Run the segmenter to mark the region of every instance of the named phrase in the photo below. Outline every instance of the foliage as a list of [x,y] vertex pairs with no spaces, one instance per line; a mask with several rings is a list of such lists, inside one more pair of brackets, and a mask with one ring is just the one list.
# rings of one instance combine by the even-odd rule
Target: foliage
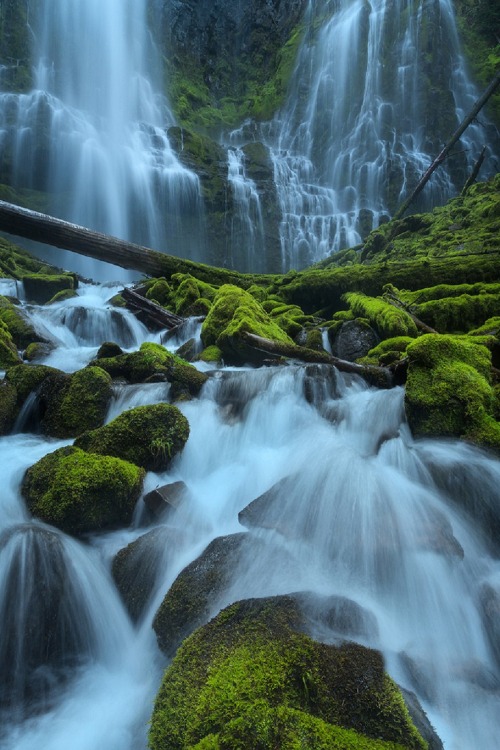
[[417,331],[415,324],[409,315],[405,311],[394,306],[380,298],[369,297],[363,294],[353,292],[347,293],[344,297],[353,312],[354,316],[367,319],[371,325],[375,328],[381,337],[386,338],[398,336],[405,336],[416,337]]

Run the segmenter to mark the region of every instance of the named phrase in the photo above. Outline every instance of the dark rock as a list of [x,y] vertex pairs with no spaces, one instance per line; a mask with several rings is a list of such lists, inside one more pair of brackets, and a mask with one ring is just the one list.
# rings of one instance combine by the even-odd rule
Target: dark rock
[[332,350],[333,354],[341,359],[354,362],[358,359],[367,355],[369,351],[377,345],[380,341],[379,337],[369,325],[359,320],[345,321],[336,332],[332,345]]
[[483,619],[483,623],[489,642],[498,664],[500,667],[500,588],[496,588],[489,584],[484,584],[481,588],[479,596]]
[[420,734],[428,744],[429,750],[444,750],[444,746],[431,724],[416,695],[412,692],[400,687],[405,703],[412,720]]
[[293,491],[297,480],[297,475],[291,475],[274,484],[271,488],[247,505],[238,515],[239,522],[247,528],[262,528],[275,530],[287,537],[295,536],[292,518],[289,522],[288,517],[290,510],[287,505],[286,500],[288,493]]
[[291,595],[299,606],[303,614],[305,623],[307,623],[308,633],[319,640],[330,640],[330,631],[335,635],[353,638],[368,638],[375,639],[378,635],[378,624],[374,615],[356,602],[345,597],[335,595],[329,596],[323,596],[310,592],[299,592]]
[[150,531],[119,551],[113,560],[112,567],[112,575],[125,605],[132,619],[137,622],[144,612],[144,608],[154,593],[161,577],[165,572],[171,551],[176,548],[179,534],[166,526],[161,526]]
[[103,358],[115,357],[124,353],[119,345],[114,342],[103,342],[98,351],[96,355],[96,359]]
[[161,517],[165,514],[175,510],[181,505],[189,491],[186,484],[182,481],[178,481],[170,484],[157,487],[145,495],[143,499],[146,506],[153,516],[157,518]]

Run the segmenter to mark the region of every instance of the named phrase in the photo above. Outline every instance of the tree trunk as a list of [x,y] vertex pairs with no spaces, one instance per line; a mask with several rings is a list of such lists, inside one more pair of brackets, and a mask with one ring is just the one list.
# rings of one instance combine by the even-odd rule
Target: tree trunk
[[141,272],[152,277],[164,276],[169,277],[175,273],[194,273],[198,278],[214,283],[241,283],[241,275],[236,272],[210,267],[203,264],[175,257],[114,237],[106,235],[66,221],[5,202],[0,200],[0,230],[6,233],[74,252],[89,257],[125,268]]
[[433,173],[445,159],[451,149],[474,119],[485,104],[494,92],[500,83],[500,69],[490,84],[479,99],[475,103],[472,109],[467,116],[463,119],[461,124],[441,151],[431,164],[422,177],[413,192],[396,212],[392,219],[400,219],[411,204],[423,189],[429,180]]

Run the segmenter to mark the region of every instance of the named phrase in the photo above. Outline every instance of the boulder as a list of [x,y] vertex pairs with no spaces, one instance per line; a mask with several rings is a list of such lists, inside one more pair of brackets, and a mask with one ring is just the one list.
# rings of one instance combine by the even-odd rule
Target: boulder
[[483,621],[483,625],[489,641],[492,650],[498,665],[500,665],[500,586],[494,586],[490,584],[484,584],[481,588],[479,598]]
[[35,516],[67,533],[76,535],[107,528],[128,525],[131,521],[134,508],[142,488],[144,470],[135,465],[114,457],[89,454],[75,447],[67,446],[48,454],[27,470],[23,479],[21,490],[29,509]]
[[333,339],[332,348],[332,353],[341,359],[353,362],[364,356],[379,343],[380,338],[369,324],[361,320],[357,319],[355,320],[343,322],[337,330]]
[[147,508],[154,517],[159,518],[179,508],[189,492],[186,484],[182,480],[165,485],[156,487],[155,489],[145,494],[143,499]]
[[76,277],[72,274],[45,274],[38,273],[34,274],[27,274],[23,276],[23,282],[26,298],[31,302],[42,304],[49,302],[59,291],[76,289],[77,284]]
[[75,445],[90,453],[116,457],[135,464],[149,471],[162,471],[169,467],[172,460],[183,448],[189,436],[189,424],[186,418],[178,408],[169,404],[162,403],[158,404],[141,406],[125,411],[108,424],[83,434],[75,441]]
[[212,748],[239,748],[243,750],[308,747],[323,750],[337,747],[346,750],[381,750],[396,747],[408,750],[424,750],[427,746],[411,720],[400,690],[385,672],[381,653],[353,643],[336,646],[319,643],[303,633],[303,614],[293,597],[281,596],[233,603],[184,642],[165,674],[153,711],[149,741],[152,749],[183,750],[187,747]]

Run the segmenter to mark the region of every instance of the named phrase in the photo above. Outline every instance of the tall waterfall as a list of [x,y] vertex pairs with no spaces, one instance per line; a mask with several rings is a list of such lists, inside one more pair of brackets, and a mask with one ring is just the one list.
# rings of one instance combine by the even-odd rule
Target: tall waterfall
[[[124,3],[120,0],[39,0],[31,14],[35,68],[35,88],[25,95],[3,94],[0,110],[0,129],[3,143],[12,149],[12,185],[16,187],[47,191],[50,196],[50,212],[85,226],[178,255],[201,259],[202,231],[202,200],[197,176],[182,166],[171,149],[165,128],[173,123],[173,116],[162,93],[160,59],[147,29],[147,0]],[[88,263],[75,261],[72,267],[90,274]],[[55,263],[61,265],[59,252]]]
[[[411,190],[479,96],[467,76],[465,62],[461,54],[451,0],[338,0],[331,2],[320,0],[310,3],[310,19],[295,70],[287,104],[272,124],[268,141],[272,151],[282,212],[281,237],[283,268],[303,267],[343,248],[359,243],[368,231],[385,221]],[[488,143],[493,134],[479,124],[470,125],[457,148],[458,153],[436,171],[415,208],[423,211],[445,202],[460,190],[484,143]],[[490,174],[496,170],[490,161]]]

